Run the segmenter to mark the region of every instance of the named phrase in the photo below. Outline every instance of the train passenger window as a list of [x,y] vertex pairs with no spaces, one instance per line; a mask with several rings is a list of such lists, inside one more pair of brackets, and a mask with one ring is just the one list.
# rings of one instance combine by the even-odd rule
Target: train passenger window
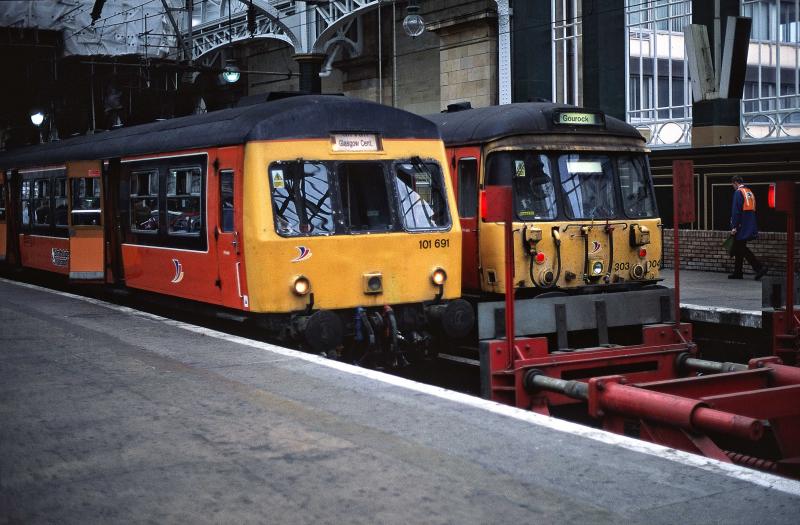
[[631,156],[626,155],[618,158],[618,171],[625,215],[631,218],[653,217],[657,214],[655,199],[649,180],[647,166],[643,155]]
[[55,178],[53,182],[54,186],[53,190],[54,200],[54,211],[55,227],[68,227],[67,197],[66,184],[66,178]]
[[512,186],[514,197],[514,206],[517,219],[524,221],[556,219],[557,213],[557,202],[552,177],[550,160],[547,156],[528,151],[503,151],[490,154],[487,160],[487,185],[498,185],[503,184]]
[[131,206],[130,225],[131,231],[141,233],[157,233],[159,226],[158,173],[157,169],[130,173],[130,198]]
[[37,226],[50,226],[51,220],[51,214],[50,191],[51,184],[49,179],[39,179],[34,181],[33,194],[33,224]]
[[564,193],[567,216],[572,219],[604,219],[613,218],[618,215],[615,189],[613,177],[613,167],[610,157],[603,155],[577,153],[558,156],[558,163],[562,188]]
[[99,225],[101,222],[101,211],[100,178],[95,178],[82,177],[72,179],[72,222],[73,226]]
[[6,221],[6,191],[4,185],[0,185],[0,221]]
[[221,232],[234,232],[234,172],[231,170],[222,170],[220,173],[220,206],[221,228]]
[[21,212],[21,221],[23,226],[30,226],[31,222],[31,199],[33,192],[33,181],[23,181],[21,187],[20,200],[21,204],[20,208]]
[[337,165],[337,173],[342,205],[342,214],[345,228],[349,231],[371,232],[384,232],[392,229],[392,223],[388,197],[388,193],[383,166],[376,162],[345,162]]
[[458,161],[458,209],[460,217],[465,218],[471,218],[477,216],[477,207],[478,203],[477,192],[477,159],[473,158],[465,158]]
[[272,198],[276,231],[283,236],[327,235],[334,233],[334,224],[331,203],[331,192],[328,167],[323,162],[301,161],[292,161],[288,162],[275,162],[270,165],[268,170],[272,191]]
[[170,169],[167,180],[167,209],[168,233],[178,235],[199,236],[202,229],[201,200],[202,176],[200,167],[190,167],[186,168],[176,168]]
[[441,171],[436,163],[429,162],[425,163],[418,159],[396,164],[396,177],[397,189],[400,201],[400,212],[405,228],[410,231],[419,230],[441,229],[450,226],[450,221],[445,194],[445,187]]

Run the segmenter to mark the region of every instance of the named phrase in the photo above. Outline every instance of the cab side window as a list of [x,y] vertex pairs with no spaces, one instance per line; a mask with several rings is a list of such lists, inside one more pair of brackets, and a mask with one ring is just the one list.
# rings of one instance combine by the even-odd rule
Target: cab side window
[[234,232],[234,214],[235,210],[234,199],[234,172],[231,170],[222,170],[220,173],[220,212],[221,222],[220,227],[222,232]]
[[458,161],[457,171],[458,183],[458,209],[460,217],[465,218],[472,218],[476,216],[478,203],[477,196],[477,159],[473,158],[463,158]]

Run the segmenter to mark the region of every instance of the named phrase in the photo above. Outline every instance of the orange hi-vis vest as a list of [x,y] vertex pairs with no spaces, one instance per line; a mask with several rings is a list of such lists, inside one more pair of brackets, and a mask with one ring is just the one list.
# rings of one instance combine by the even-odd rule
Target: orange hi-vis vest
[[740,186],[737,191],[741,193],[743,197],[742,211],[756,211],[756,202],[755,197],[751,190],[744,186]]

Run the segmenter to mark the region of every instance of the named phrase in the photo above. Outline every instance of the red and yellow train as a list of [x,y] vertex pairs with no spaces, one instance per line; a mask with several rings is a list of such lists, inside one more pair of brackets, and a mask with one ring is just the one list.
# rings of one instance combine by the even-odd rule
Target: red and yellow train
[[472,310],[461,298],[461,233],[439,134],[434,124],[410,113],[365,101],[336,96],[297,96],[258,104],[148,124],[0,153],[2,207],[0,213],[0,252],[11,264],[65,275],[71,282],[100,282],[208,304],[253,318],[270,332],[318,352],[337,353],[346,345],[349,360],[401,363],[417,350],[425,351],[434,333],[461,336],[473,327]]

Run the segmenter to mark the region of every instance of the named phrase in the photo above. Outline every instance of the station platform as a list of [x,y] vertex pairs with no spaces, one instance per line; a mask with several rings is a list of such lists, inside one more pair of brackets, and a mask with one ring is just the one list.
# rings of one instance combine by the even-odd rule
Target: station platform
[[796,523],[800,500],[798,482],[549,418],[435,387],[97,301],[0,279],[0,522],[87,522],[448,523]]
[[[755,281],[752,275],[746,275],[742,280],[729,280],[726,273],[680,270],[681,317],[684,322],[704,322],[761,329],[762,325],[761,319],[762,299],[762,281]],[[672,269],[665,269],[660,273],[663,280],[660,284],[670,288],[674,288],[674,273]]]

